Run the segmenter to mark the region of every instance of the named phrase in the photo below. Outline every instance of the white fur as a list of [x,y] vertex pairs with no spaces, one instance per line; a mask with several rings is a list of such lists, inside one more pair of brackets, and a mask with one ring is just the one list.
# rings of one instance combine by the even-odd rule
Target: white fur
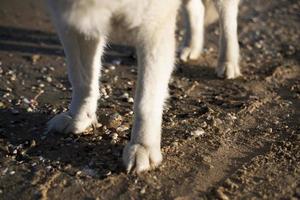
[[[128,171],[133,170],[139,172],[147,170],[160,164],[162,157],[160,148],[162,115],[164,102],[168,95],[168,82],[173,69],[175,48],[175,22],[177,10],[180,4],[180,0],[47,0],[52,18],[64,48],[67,59],[69,79],[73,89],[71,103],[67,112],[59,114],[49,121],[48,126],[49,131],[81,133],[87,128],[97,122],[96,112],[99,95],[99,82],[101,66],[101,58],[106,41],[120,36],[136,46],[138,58],[138,77],[134,108],[134,122],[130,141],[124,149],[123,160]],[[215,2],[222,17],[221,24],[221,49],[218,72],[221,76],[224,72],[228,78],[233,78],[239,74],[238,65],[238,48],[236,36],[236,9],[238,0],[216,0]],[[204,7],[200,0],[196,1],[191,0],[188,7],[192,15],[193,34],[197,36],[193,40],[192,49],[189,55],[192,58],[199,55],[202,49],[203,39]],[[198,13],[193,5],[199,5]]]
[[49,121],[48,125],[49,131],[69,132],[78,133],[82,132],[96,121],[97,101],[99,97],[99,80],[101,64],[100,60],[106,40],[121,34],[136,46],[138,57],[138,77],[134,108],[134,122],[130,141],[124,149],[123,159],[128,171],[133,170],[139,172],[147,170],[160,164],[162,157],[160,148],[163,105],[168,93],[168,82],[171,75],[174,63],[175,43],[175,22],[177,10],[180,4],[180,0],[65,0],[47,0],[49,5],[53,20],[65,50],[68,66],[68,75],[73,88],[72,99],[68,112],[59,114]]
[[209,24],[213,22],[217,18],[215,14],[215,9],[219,16],[220,36],[220,40],[219,44],[220,48],[218,60],[218,65],[216,69],[217,75],[220,77],[224,77],[230,79],[235,78],[241,75],[239,64],[239,50],[237,30],[237,22],[238,8],[239,0],[188,0],[186,7],[189,17],[191,33],[190,41],[189,45],[182,50],[180,58],[184,61],[193,60],[197,59],[200,55],[203,47],[204,35],[204,27]]

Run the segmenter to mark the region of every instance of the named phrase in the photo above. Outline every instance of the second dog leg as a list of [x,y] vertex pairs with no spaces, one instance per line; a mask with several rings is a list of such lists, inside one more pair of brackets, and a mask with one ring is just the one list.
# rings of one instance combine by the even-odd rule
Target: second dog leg
[[191,0],[187,2],[186,8],[188,12],[190,26],[191,34],[189,44],[189,46],[184,48],[181,53],[180,58],[182,61],[195,60],[199,57],[201,53],[203,48],[204,36],[204,21],[205,9],[202,0]]

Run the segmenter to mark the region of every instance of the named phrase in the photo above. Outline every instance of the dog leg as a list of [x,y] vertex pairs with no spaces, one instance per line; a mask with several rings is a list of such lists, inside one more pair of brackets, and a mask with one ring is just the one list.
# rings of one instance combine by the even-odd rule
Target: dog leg
[[190,25],[191,34],[190,39],[189,46],[184,48],[181,53],[180,58],[181,60],[185,62],[189,60],[194,60],[198,59],[201,53],[203,48],[204,38],[204,21],[205,9],[202,0],[189,0],[186,6],[188,13]]
[[57,115],[48,122],[48,131],[56,131],[66,133],[72,132],[73,133],[81,133],[92,124],[97,123],[96,113],[97,105],[97,101],[99,97],[99,85],[98,81],[100,76],[101,56],[103,50],[104,42],[104,38],[88,38],[73,29],[66,26],[58,26],[57,27],[60,38],[63,44],[66,56],[67,57],[68,73],[69,80],[72,86],[72,100],[68,111]]
[[241,75],[239,64],[239,49],[237,29],[237,22],[238,8],[239,0],[215,0],[215,3],[220,16],[219,20],[220,28],[220,49],[218,61],[218,65],[216,69],[217,75],[220,77],[224,77],[228,79],[232,79],[237,77]]
[[142,39],[137,47],[138,59],[138,77],[134,108],[135,117],[130,141],[124,149],[123,156],[124,163],[128,171],[134,170],[138,173],[159,165],[162,161],[161,146],[161,128],[163,108],[164,101],[168,95],[168,83],[173,69],[175,53],[175,36],[174,32],[175,28],[175,16],[173,21],[169,19],[157,28],[150,27],[144,27],[144,30],[140,31],[143,35],[140,35]]

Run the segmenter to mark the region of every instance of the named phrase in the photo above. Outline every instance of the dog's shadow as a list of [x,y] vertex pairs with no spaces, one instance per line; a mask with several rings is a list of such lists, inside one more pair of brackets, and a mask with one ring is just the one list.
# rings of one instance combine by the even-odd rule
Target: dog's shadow
[[[120,160],[123,146],[123,144],[112,144],[109,136],[99,130],[93,135],[83,136],[67,135],[54,133],[44,134],[46,123],[49,119],[50,114],[46,111],[28,112],[24,109],[18,108],[18,113],[16,113],[11,109],[0,109],[0,130],[0,137],[14,148],[21,144],[27,150],[25,156],[19,156],[20,159],[32,160],[37,157],[43,159],[51,165],[64,168],[70,165],[72,170],[67,173],[77,173],[73,170],[83,170],[96,171],[95,176],[101,179],[112,173],[120,173],[124,171]],[[24,54],[38,54],[64,57],[63,49],[56,34],[35,30],[31,30],[19,28],[0,26],[0,51]],[[175,76],[188,78],[192,80],[205,80],[216,79],[214,71],[211,67],[204,66],[199,64],[195,65],[179,64],[175,71]],[[135,63],[134,52],[133,48],[111,44],[104,58],[105,62],[110,63],[117,59],[121,59],[123,64],[131,65]],[[4,152],[4,154],[9,154],[13,152]],[[30,146],[33,140],[35,145]]]
[[210,66],[204,65],[199,62],[195,63],[180,63],[176,66],[174,74],[176,77],[183,78],[187,78],[192,81],[211,80],[213,80],[218,79],[215,72],[214,68]]
[[[37,30],[32,30],[28,29],[5,26],[0,26],[0,51],[3,51],[13,53],[19,53],[23,55],[29,55],[36,54],[54,56],[65,57],[64,52],[61,44],[57,35],[54,33]],[[134,48],[128,46],[113,44],[109,44],[106,49],[106,51],[102,58],[103,62],[108,64],[113,63],[117,60],[122,60],[122,64],[127,65],[131,65],[135,63],[135,53]]]
[[86,136],[82,135],[79,136],[72,134],[46,133],[45,128],[50,115],[42,112],[27,112],[26,110],[9,108],[11,109],[0,109],[1,118],[0,119],[0,138],[5,144],[7,151],[0,151],[5,156],[16,156],[17,161],[26,162],[31,164],[38,162],[40,166],[56,168],[73,176],[80,171],[85,175],[94,177],[92,178],[102,179],[111,174],[118,174],[125,171],[123,170],[121,159],[123,144],[111,144],[111,138],[103,132],[98,130],[94,131],[94,133]]

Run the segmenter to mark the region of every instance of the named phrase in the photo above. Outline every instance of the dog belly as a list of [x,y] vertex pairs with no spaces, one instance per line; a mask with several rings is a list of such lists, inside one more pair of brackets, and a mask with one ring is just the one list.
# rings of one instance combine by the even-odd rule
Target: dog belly
[[66,0],[56,1],[48,0],[49,7],[56,21],[65,27],[70,27],[75,29],[79,32],[89,37],[95,37],[104,36],[112,41],[124,44],[132,43],[136,38],[136,34],[141,26],[158,26],[161,21],[166,19],[170,15],[175,13],[179,5],[179,0],[115,0],[114,1],[108,0]]

